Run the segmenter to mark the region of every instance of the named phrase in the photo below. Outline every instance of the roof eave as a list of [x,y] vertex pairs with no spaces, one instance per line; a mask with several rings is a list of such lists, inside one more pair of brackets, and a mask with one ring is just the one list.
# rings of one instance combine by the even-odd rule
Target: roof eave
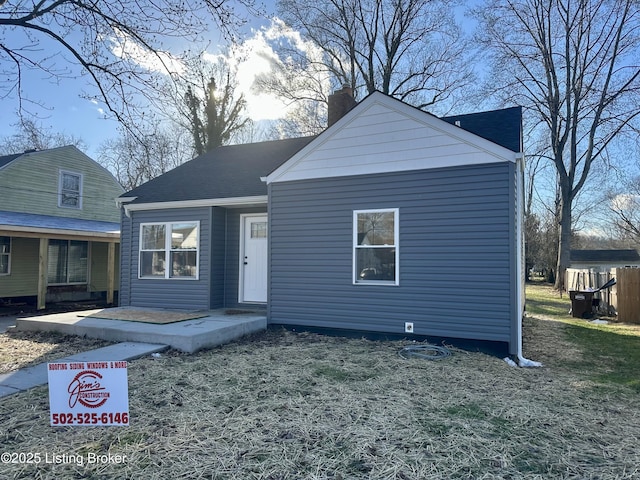
[[223,198],[201,199],[177,201],[157,202],[126,204],[122,205],[127,216],[133,211],[161,210],[166,209],[209,207],[219,206],[220,207],[243,207],[265,205],[268,203],[268,195],[260,195],[258,196],[235,197]]

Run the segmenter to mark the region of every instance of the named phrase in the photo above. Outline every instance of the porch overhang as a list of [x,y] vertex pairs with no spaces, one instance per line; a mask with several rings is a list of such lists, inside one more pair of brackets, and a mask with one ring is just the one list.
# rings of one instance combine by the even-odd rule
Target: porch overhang
[[183,208],[204,207],[217,207],[238,208],[268,205],[268,195],[261,195],[259,196],[235,197],[191,200],[144,203],[128,203],[122,202],[121,205],[127,217],[130,217],[130,213],[134,211],[145,211]]
[[47,289],[48,255],[49,240],[56,239],[107,243],[108,247],[107,258],[107,302],[111,304],[114,300],[115,278],[115,245],[120,242],[120,227],[118,223],[45,215],[0,211],[0,236],[4,236],[20,238],[39,238],[37,308],[44,309]]

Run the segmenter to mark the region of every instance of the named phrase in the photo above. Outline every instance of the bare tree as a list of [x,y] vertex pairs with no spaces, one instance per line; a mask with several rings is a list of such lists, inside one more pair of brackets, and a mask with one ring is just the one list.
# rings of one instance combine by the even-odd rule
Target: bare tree
[[[25,102],[39,102],[35,93],[26,91],[25,77],[34,74],[50,78],[53,83],[84,74],[95,87],[95,91],[85,94],[90,98],[99,99],[117,120],[124,122],[136,117],[136,101],[155,102],[156,72],[178,76],[181,68],[180,61],[163,50],[162,41],[172,38],[194,42],[201,41],[201,35],[210,31],[212,21],[224,32],[230,35],[241,21],[229,0],[156,0],[43,0],[36,2],[27,2],[20,0],[0,0],[0,98],[17,97],[20,103],[20,114],[25,107]],[[253,7],[253,0],[238,0],[234,3],[249,8]]]
[[629,184],[625,192],[610,196],[610,208],[613,215],[613,226],[620,234],[622,238],[631,240],[635,244],[640,246],[640,177],[635,177]]
[[[421,108],[450,99],[453,94],[470,82],[470,71],[463,61],[466,45],[453,18],[452,1],[448,0],[280,0],[278,4],[280,14],[287,23],[323,51],[320,58],[282,56],[301,62],[315,62],[318,70],[333,78],[333,88],[340,85],[349,85],[357,95],[378,90]],[[303,82],[306,89],[313,91],[313,79],[296,77],[289,71],[278,81],[271,82],[271,90],[298,100],[296,83]],[[331,92],[318,92],[321,99]],[[301,71],[314,71],[303,67]]]
[[15,125],[17,129],[16,133],[6,137],[0,138],[0,154],[10,154],[23,152],[29,150],[42,150],[69,145],[73,145],[82,150],[86,150],[86,145],[82,139],[75,136],[53,131],[32,118],[25,118]]
[[558,192],[558,255],[556,265],[556,288],[564,289],[564,272],[569,263],[572,226],[572,208],[575,200],[588,178],[594,163],[603,157],[606,149],[619,133],[636,120],[640,112],[634,98],[640,88],[639,45],[640,35],[640,4],[635,0],[490,0],[475,12],[481,21],[479,39],[491,54],[494,66],[494,94],[503,96],[503,100],[522,104],[540,123],[548,142],[548,155],[557,172]]
[[220,62],[209,69],[209,79],[205,82],[206,73],[202,69],[198,72],[200,81],[199,85],[188,86],[183,98],[187,109],[182,112],[187,121],[186,126],[191,133],[196,154],[201,155],[216,147],[228,144],[233,137],[249,125],[250,119],[242,116],[246,106],[246,102],[243,95],[235,96],[235,78],[230,68]]
[[157,122],[150,122],[145,132],[138,131],[134,136],[129,130],[122,128],[120,137],[104,142],[100,147],[97,161],[106,168],[111,171],[126,191],[130,190],[178,166],[191,158],[191,150],[184,131],[180,128],[162,126]]

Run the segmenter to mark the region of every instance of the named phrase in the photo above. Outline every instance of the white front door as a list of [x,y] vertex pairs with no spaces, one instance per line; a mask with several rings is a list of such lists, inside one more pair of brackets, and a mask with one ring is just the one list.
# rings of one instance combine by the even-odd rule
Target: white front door
[[267,258],[268,254],[267,227],[268,218],[266,214],[242,216],[241,248],[240,277],[240,302],[267,303]]

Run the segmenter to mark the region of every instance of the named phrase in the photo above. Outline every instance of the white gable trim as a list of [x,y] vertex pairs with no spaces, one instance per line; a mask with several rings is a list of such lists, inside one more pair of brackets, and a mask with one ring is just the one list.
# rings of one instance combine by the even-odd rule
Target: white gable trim
[[342,118],[322,133],[272,173],[265,178],[267,183],[309,179],[372,174],[502,162],[515,162],[519,154],[469,132],[380,92],[373,92]]

